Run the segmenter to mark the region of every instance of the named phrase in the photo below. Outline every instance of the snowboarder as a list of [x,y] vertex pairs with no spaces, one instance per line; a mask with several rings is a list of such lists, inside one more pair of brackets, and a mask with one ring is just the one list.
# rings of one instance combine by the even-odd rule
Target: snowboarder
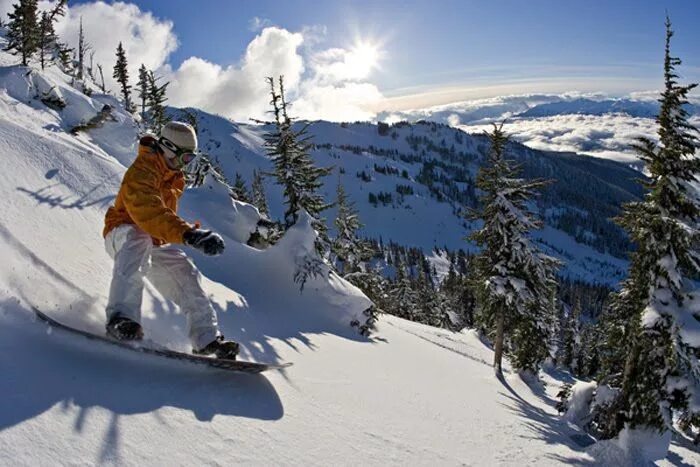
[[173,121],[164,125],[158,138],[151,136],[141,138],[136,159],[126,172],[114,204],[107,211],[103,233],[107,253],[115,260],[107,308],[107,334],[119,340],[139,340],[144,336],[140,322],[144,277],[165,297],[174,301],[186,315],[189,335],[195,355],[215,355],[219,358],[235,359],[239,348],[236,342],[224,339],[218,328],[216,313],[201,286],[201,275],[193,263],[182,250],[174,245],[184,244],[200,250],[207,255],[220,255],[224,249],[224,241],[219,234],[188,223],[177,215],[177,204],[185,185],[183,168],[196,157],[197,139],[194,129],[188,124]]

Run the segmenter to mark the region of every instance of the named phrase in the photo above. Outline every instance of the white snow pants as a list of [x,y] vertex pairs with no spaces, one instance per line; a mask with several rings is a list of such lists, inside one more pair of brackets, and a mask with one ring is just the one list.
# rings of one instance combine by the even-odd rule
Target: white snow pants
[[114,266],[108,304],[106,310],[108,320],[116,313],[141,323],[141,305],[145,277],[167,299],[174,301],[186,315],[189,337],[194,348],[201,349],[215,339],[219,334],[216,313],[201,286],[201,275],[196,267],[183,251],[169,244],[162,246],[153,246],[151,236],[134,225],[121,225],[109,232],[105,238],[105,246],[108,253],[114,260]]

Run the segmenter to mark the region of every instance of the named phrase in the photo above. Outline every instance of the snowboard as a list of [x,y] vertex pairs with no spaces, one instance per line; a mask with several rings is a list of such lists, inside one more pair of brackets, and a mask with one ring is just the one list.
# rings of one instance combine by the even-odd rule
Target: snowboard
[[172,350],[165,348],[150,347],[149,344],[137,341],[119,341],[108,336],[95,334],[66,325],[46,315],[39,309],[32,307],[37,317],[52,327],[91,339],[103,342],[133,351],[167,358],[224,370],[254,374],[269,370],[281,369],[289,367],[292,363],[275,364],[267,363],[261,363],[224,359],[219,359],[214,357],[200,356]]

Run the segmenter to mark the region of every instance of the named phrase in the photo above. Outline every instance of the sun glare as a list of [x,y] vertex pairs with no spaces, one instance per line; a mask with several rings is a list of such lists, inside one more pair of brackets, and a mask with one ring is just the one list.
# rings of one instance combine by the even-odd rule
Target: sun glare
[[346,60],[349,67],[360,77],[367,77],[378,65],[380,53],[379,48],[376,44],[370,42],[358,41],[350,50]]

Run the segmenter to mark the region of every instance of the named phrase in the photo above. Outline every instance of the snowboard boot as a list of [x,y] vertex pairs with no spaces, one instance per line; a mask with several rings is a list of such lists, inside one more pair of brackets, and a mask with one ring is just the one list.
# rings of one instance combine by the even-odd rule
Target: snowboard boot
[[108,335],[120,341],[126,341],[141,340],[143,337],[143,330],[140,324],[137,322],[121,315],[117,313],[110,319],[106,326],[106,330]]
[[205,356],[208,355],[213,355],[217,358],[221,359],[234,360],[239,352],[239,345],[236,341],[225,340],[223,335],[220,335],[213,341],[202,349],[193,349],[193,354]]

